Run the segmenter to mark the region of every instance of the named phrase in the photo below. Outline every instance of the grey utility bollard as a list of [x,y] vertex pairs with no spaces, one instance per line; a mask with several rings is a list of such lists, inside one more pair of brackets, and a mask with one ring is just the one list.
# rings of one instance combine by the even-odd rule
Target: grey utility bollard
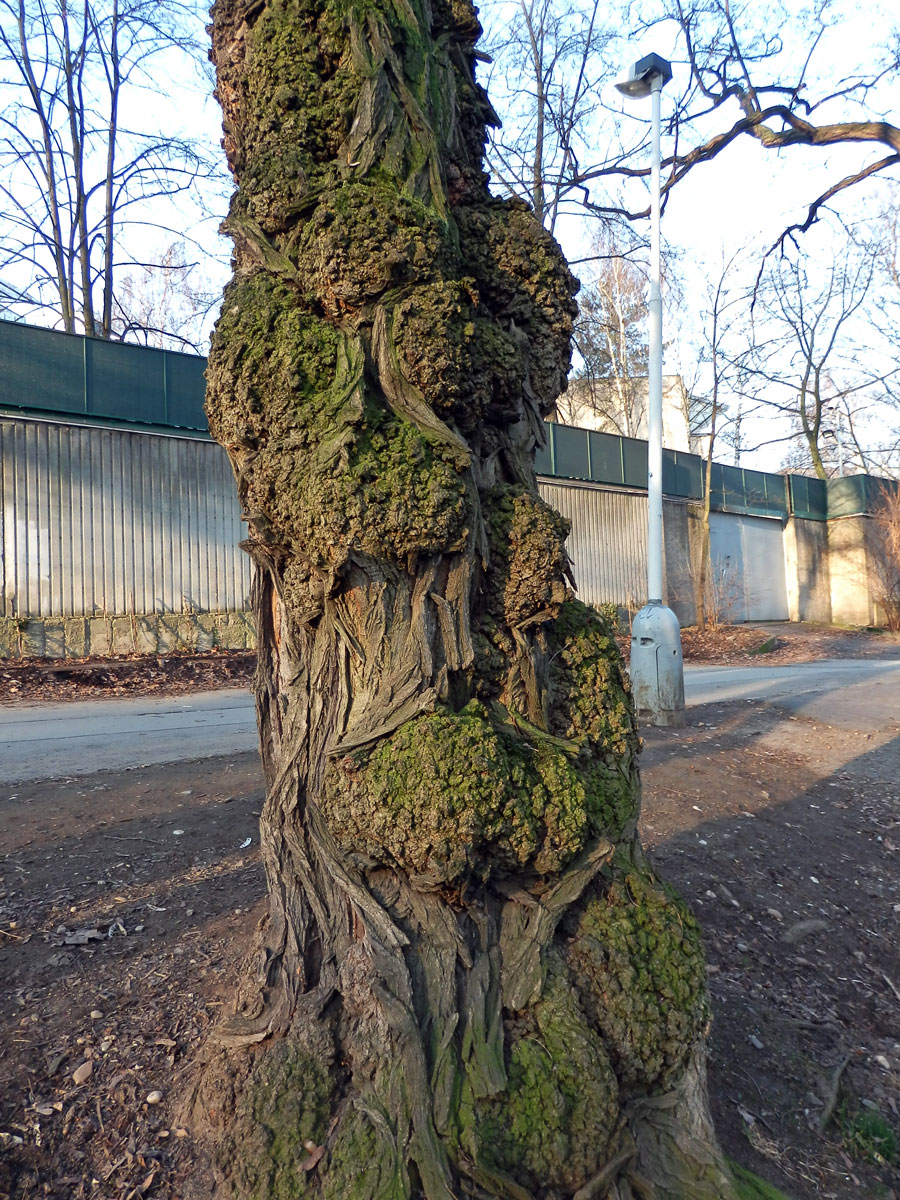
[[679,621],[672,610],[660,603],[650,602],[637,613],[632,623],[630,674],[635,706],[639,721],[656,726],[679,726],[684,723],[685,715],[683,664]]

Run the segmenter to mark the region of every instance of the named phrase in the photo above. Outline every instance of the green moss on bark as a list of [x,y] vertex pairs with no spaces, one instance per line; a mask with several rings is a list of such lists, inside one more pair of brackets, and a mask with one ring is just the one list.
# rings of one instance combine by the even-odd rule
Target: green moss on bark
[[380,744],[360,770],[345,761],[329,766],[321,808],[342,848],[396,866],[436,884],[457,881],[469,875],[485,878],[493,871],[513,871],[528,867],[540,873],[558,871],[584,847],[592,829],[586,788],[566,756],[548,740],[532,745],[512,732],[497,728],[480,702],[472,702],[459,713],[437,712],[414,719]]
[[639,745],[627,674],[611,628],[596,611],[576,600],[571,600],[563,605],[550,634],[551,671],[551,709],[553,730],[569,739],[582,739],[612,760],[631,763],[638,752]]
[[682,1069],[708,1021],[705,962],[696,921],[674,891],[645,872],[634,870],[618,875],[603,891],[595,890],[581,905],[580,915],[566,918],[570,937],[565,953],[584,1009],[601,1034],[621,1086],[629,1092],[664,1091]]
[[524,488],[506,486],[492,489],[486,506],[491,555],[488,583],[490,613],[509,627],[521,626],[541,611],[551,616],[565,596],[563,573],[568,564],[564,543],[569,531],[569,522],[537,496]]
[[454,446],[434,444],[409,421],[367,400],[363,389],[364,350],[358,341],[309,313],[289,286],[261,274],[239,279],[229,287],[214,342],[206,404],[212,431],[243,461],[240,482],[242,504],[266,539],[300,554],[303,560],[325,568],[343,565],[351,551],[401,562],[410,554],[446,551],[464,543],[470,513],[465,480],[466,455]]
[[561,960],[553,959],[541,1000],[508,1027],[508,1087],[502,1095],[475,1104],[471,1111],[472,1131],[479,1159],[533,1188],[557,1187],[575,1191],[603,1166],[618,1116],[618,1087],[604,1045],[581,1009]]
[[378,1130],[368,1115],[361,1111],[350,1109],[342,1117],[325,1171],[321,1195],[326,1200],[407,1200],[410,1190],[394,1146],[384,1134],[389,1127],[386,1119]]
[[[235,165],[242,172],[242,186],[237,206],[269,231],[290,226],[311,187],[333,174],[333,163],[348,132],[362,83],[351,64],[349,24],[337,4],[323,4],[308,0],[277,0],[268,3],[247,31],[245,60],[236,84],[242,90],[241,103],[245,117],[239,129],[228,130],[239,149]],[[220,78],[220,88],[228,85]]]
[[536,221],[530,209],[519,200],[495,200],[489,203],[465,208],[456,213],[462,256],[484,301],[493,312],[501,311],[512,321],[527,352],[528,383],[543,413],[548,413],[565,386],[570,357],[570,340],[577,309],[573,298],[580,286],[569,270],[551,235]]
[[390,290],[432,284],[445,275],[453,276],[457,270],[457,252],[452,230],[429,206],[404,191],[398,181],[376,170],[363,179],[350,181],[324,195],[289,246],[289,256],[298,271],[298,283],[309,304],[325,312],[332,320],[357,309]]
[[291,1200],[307,1194],[309,1175],[301,1166],[311,1153],[308,1148],[320,1144],[325,1135],[330,1112],[333,1082],[327,1065],[289,1039],[267,1048],[241,1097],[236,1119],[235,1148],[231,1162],[232,1176],[237,1194],[247,1200]]
[[431,407],[466,433],[473,431],[488,414],[495,418],[515,414],[526,372],[523,356],[514,339],[481,311],[473,280],[463,278],[423,286],[398,304],[394,320],[394,335],[404,374],[420,390]]

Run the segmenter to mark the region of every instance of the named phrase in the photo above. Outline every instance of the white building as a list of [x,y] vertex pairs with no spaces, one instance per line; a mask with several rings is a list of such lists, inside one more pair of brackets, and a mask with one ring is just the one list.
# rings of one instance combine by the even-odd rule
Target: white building
[[[575,379],[569,381],[568,390],[557,399],[556,413],[549,418],[560,423],[638,439],[647,440],[648,381],[646,376],[627,378],[613,377],[599,380]],[[680,375],[663,376],[663,445],[667,448],[684,452],[697,452],[697,447],[693,445],[690,432],[690,398]]]

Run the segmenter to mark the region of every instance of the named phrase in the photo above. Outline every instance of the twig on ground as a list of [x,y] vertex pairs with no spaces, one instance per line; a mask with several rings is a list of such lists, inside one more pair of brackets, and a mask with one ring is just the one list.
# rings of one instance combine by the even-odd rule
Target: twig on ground
[[842,1076],[850,1060],[849,1052],[833,1071],[830,1081],[824,1107],[818,1125],[820,1133],[824,1133],[831,1121],[835,1111],[837,1104]]

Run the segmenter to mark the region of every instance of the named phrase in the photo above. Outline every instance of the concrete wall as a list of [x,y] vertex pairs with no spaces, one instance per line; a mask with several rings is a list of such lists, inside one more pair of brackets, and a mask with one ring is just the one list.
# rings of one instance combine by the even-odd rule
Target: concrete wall
[[675,613],[682,626],[695,624],[696,620],[695,580],[697,575],[699,544],[697,521],[695,510],[699,507],[688,502],[664,499],[663,510],[664,532],[665,598],[668,605]]
[[828,623],[832,620],[831,574],[829,562],[829,526],[824,522],[791,517],[784,527],[784,550],[789,620]]
[[875,551],[873,543],[876,533],[872,519],[866,516],[850,516],[829,520],[828,525],[828,558],[830,566],[830,585],[832,620],[838,623],[866,626],[874,624],[878,621],[877,607],[872,591],[873,576],[870,558]]
[[150,614],[78,618],[0,618],[0,658],[99,658],[137,653],[150,655],[177,652],[197,652],[215,649],[255,649],[256,641],[254,622],[249,612],[208,612],[197,614]]

